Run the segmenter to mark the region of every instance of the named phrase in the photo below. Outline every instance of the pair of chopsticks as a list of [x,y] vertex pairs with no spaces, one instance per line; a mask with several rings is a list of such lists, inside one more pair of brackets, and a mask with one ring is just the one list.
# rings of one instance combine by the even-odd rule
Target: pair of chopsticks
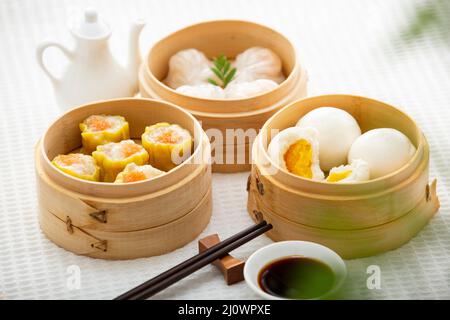
[[214,261],[223,257],[233,250],[255,238],[269,230],[272,229],[272,225],[267,223],[265,220],[257,224],[252,226],[230,237],[208,249],[188,259],[174,267],[149,280],[117,297],[113,300],[141,300],[152,296],[173,284]]

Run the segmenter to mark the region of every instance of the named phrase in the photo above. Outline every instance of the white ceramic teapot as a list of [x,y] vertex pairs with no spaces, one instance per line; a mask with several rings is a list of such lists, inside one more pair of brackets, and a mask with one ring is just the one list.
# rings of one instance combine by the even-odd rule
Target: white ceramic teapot
[[[37,57],[39,65],[49,78],[53,85],[57,102],[64,110],[91,101],[133,96],[138,92],[138,69],[141,62],[139,48],[139,35],[145,24],[141,21],[136,21],[130,31],[128,64],[122,67],[112,56],[107,42],[111,32],[110,26],[100,19],[97,12],[93,9],[86,9],[82,21],[73,24],[70,28],[71,33],[75,39],[75,47],[70,50],[55,41],[46,41],[37,46]],[[61,50],[69,60],[69,64],[60,77],[53,76],[44,63],[44,51],[50,47],[55,47]]]

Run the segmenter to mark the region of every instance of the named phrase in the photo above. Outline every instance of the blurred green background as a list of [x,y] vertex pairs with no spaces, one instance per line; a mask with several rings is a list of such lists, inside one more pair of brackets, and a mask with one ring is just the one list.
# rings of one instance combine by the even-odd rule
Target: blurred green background
[[416,5],[416,11],[411,20],[411,23],[403,30],[402,37],[406,42],[410,42],[422,37],[428,36],[432,34],[438,37],[438,39],[447,43],[450,44],[450,0],[428,0]]

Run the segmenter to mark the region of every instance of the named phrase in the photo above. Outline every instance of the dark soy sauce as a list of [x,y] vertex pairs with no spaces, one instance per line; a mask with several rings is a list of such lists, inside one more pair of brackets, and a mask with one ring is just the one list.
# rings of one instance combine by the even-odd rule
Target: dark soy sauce
[[319,297],[330,291],[333,287],[335,281],[335,277],[334,273],[330,267],[324,263],[315,259],[299,256],[290,256],[272,262],[265,266],[260,272],[258,276],[258,282],[263,291],[272,295],[292,299],[311,299]]

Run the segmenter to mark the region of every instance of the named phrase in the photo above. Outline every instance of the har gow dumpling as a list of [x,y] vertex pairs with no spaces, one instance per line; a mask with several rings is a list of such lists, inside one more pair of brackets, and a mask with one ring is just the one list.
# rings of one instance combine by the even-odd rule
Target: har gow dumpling
[[249,82],[260,79],[268,79],[280,84],[285,78],[282,72],[282,64],[280,58],[270,49],[259,47],[251,47],[237,56],[233,66],[237,69],[237,73],[234,82]]
[[248,82],[232,82],[225,88],[226,98],[231,99],[239,99],[251,97],[269,91],[278,86],[277,82],[267,79],[259,79],[254,81]]
[[176,89],[177,92],[191,96],[203,98],[224,99],[225,97],[225,91],[221,87],[208,83],[207,84],[193,85],[184,85]]
[[186,49],[178,52],[170,58],[168,75],[164,81],[169,87],[176,89],[185,85],[196,85],[208,83],[208,78],[212,78],[214,75],[210,68],[211,66],[211,61],[200,51],[196,49]]

